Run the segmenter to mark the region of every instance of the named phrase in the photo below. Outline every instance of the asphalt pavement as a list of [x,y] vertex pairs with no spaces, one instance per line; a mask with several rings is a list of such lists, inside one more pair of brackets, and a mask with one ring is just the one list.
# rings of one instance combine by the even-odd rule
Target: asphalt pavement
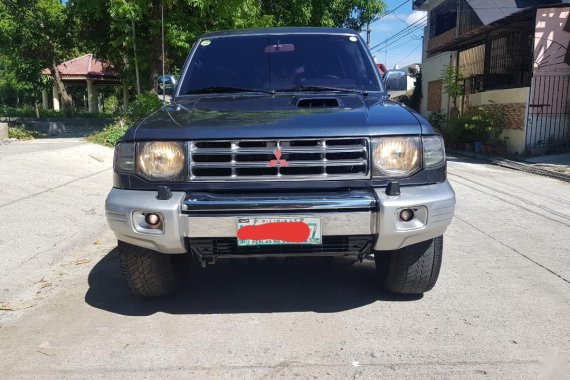
[[147,300],[132,296],[120,280],[114,237],[105,227],[102,199],[111,185],[110,150],[76,140],[0,145],[0,184],[6,191],[0,192],[0,213],[5,231],[0,238],[0,301],[13,310],[0,311],[0,371],[4,378],[232,378],[394,378],[555,379],[569,377],[570,346],[570,183],[485,164],[450,158],[449,176],[458,198],[456,216],[444,239],[444,262],[436,288],[422,297],[396,296],[379,289],[372,260],[359,263],[345,259],[265,259],[218,263],[205,269],[194,267],[182,291],[169,299]]

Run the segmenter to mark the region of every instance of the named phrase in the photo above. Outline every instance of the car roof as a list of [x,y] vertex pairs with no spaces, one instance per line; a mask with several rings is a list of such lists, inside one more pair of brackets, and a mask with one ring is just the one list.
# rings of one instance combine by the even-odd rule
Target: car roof
[[261,28],[239,29],[225,30],[207,33],[202,35],[201,38],[210,38],[226,36],[238,36],[260,35],[283,34],[319,34],[344,35],[348,34],[355,35],[359,33],[352,29],[344,28],[334,28],[312,27],[276,27],[274,28]]

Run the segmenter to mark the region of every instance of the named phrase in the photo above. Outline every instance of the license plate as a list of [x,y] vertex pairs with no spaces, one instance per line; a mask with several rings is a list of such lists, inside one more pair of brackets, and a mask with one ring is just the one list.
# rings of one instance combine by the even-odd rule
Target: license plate
[[321,222],[319,217],[278,217],[274,218],[254,217],[241,217],[237,219],[237,236],[238,246],[282,245],[283,244],[322,244]]

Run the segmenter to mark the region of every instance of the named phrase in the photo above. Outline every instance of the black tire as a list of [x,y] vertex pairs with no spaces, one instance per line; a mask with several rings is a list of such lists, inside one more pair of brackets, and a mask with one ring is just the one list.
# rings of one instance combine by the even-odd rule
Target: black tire
[[189,263],[188,254],[163,254],[150,250],[119,241],[118,245],[122,277],[132,292],[140,296],[147,297],[156,297],[165,296],[173,293],[179,289],[188,272]]
[[376,252],[374,256],[377,270],[382,283],[386,289],[394,293],[403,294],[420,294],[431,290],[437,282],[442,262],[443,238],[444,237],[440,236],[435,238],[390,252]]

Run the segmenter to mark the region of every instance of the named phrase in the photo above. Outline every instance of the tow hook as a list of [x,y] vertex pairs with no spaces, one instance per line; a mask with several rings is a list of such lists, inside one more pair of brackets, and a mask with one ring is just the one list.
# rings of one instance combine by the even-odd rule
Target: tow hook
[[211,265],[215,264],[216,263],[216,259],[215,257],[207,258],[203,257],[199,257],[198,259],[201,264],[202,268],[206,268],[208,264]]

